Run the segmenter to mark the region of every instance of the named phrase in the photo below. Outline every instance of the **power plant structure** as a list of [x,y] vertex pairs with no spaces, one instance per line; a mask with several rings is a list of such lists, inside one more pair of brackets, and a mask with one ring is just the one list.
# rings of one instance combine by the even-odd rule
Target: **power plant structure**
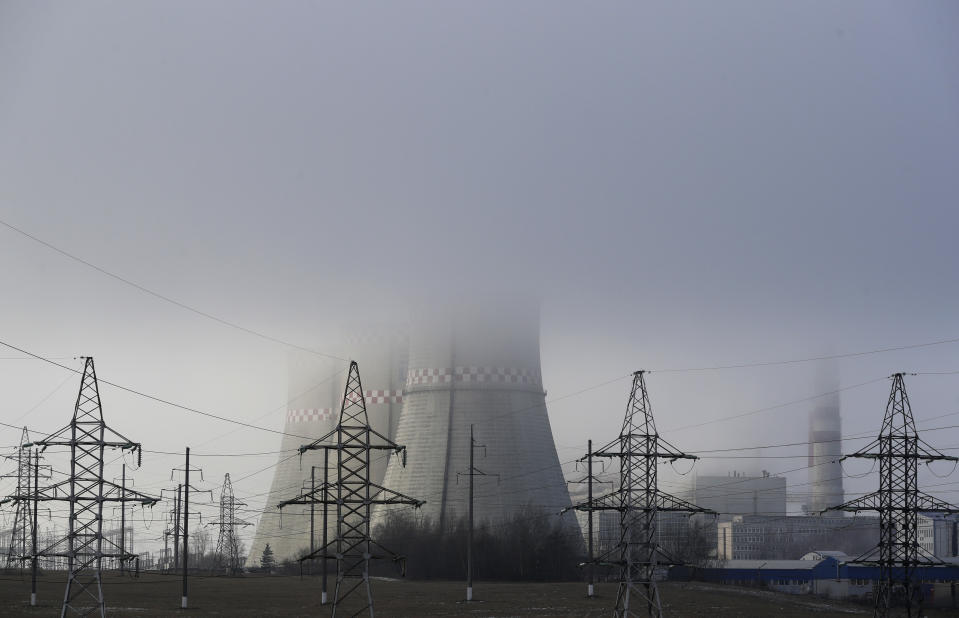
[[[386,488],[427,501],[416,514],[440,529],[468,516],[468,484],[458,481],[456,474],[470,468],[471,424],[477,440],[486,446],[486,456],[477,463],[487,476],[478,478],[475,489],[474,517],[477,522],[496,521],[543,512],[557,513],[571,504],[553,439],[545,401],[540,362],[538,305],[530,303],[503,301],[495,304],[462,306],[440,311],[422,312],[410,331],[408,376],[403,395],[403,410],[394,439],[407,447],[406,467],[395,456],[389,461],[384,482]],[[385,523],[391,510],[384,506],[374,511],[374,524]],[[565,522],[579,532],[574,516],[570,514]]]
[[[392,455],[376,453],[371,464],[371,481],[394,491],[427,501],[415,515],[443,527],[467,515],[467,486],[456,475],[468,467],[470,423],[475,427],[476,438],[487,445],[486,457],[477,463],[491,476],[477,481],[475,511],[476,522],[501,520],[535,511],[556,513],[570,504],[547,413],[540,363],[538,306],[533,303],[503,302],[420,312],[409,327],[352,328],[331,350],[338,355],[360,363],[370,426],[389,439],[406,446],[406,467]],[[268,542],[278,561],[301,556],[310,546],[310,507],[315,508],[314,547],[322,536],[321,505],[290,505],[279,511],[275,506],[309,489],[312,471],[318,486],[323,478],[323,454],[312,450],[298,455],[296,449],[332,431],[337,425],[348,362],[297,350],[289,355],[289,403],[280,458],[246,563],[254,568]],[[374,508],[373,526],[386,522],[392,507]],[[327,533],[335,535],[335,515],[329,514]],[[335,462],[330,460],[329,478],[336,478]],[[572,514],[567,521],[579,531]]]
[[825,511],[824,516],[842,517],[842,512],[825,510],[842,503],[844,498],[842,466],[840,462],[842,454],[840,403],[836,373],[822,371],[818,380],[819,386],[823,391],[830,391],[809,414],[809,437],[808,456],[810,495],[807,512],[818,513]]
[[[318,451],[307,451],[297,455],[297,449],[329,433],[337,426],[349,363],[330,356],[298,350],[288,353],[288,406],[284,425],[280,461],[275,472],[266,506],[260,518],[247,560],[247,566],[256,567],[265,545],[269,544],[278,561],[297,557],[310,548],[310,505],[287,506],[281,513],[275,506],[309,488],[312,473],[319,483],[324,477],[324,455]],[[335,343],[322,351],[357,360],[363,371],[365,396],[370,425],[378,432],[392,438],[402,410],[402,394],[407,372],[407,328],[391,326],[344,328]],[[386,456],[377,453],[371,463],[371,482],[381,484],[386,470]],[[335,535],[335,517],[330,516],[327,533]],[[322,527],[318,522],[314,528],[315,541],[322,537]],[[335,462],[330,461],[330,478],[336,478]],[[321,515],[315,513],[316,522],[321,521]]]

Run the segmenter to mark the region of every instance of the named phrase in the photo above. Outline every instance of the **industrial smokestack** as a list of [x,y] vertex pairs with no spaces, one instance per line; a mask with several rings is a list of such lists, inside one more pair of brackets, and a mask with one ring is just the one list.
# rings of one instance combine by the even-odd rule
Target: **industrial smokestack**
[[[842,467],[839,461],[842,456],[840,404],[838,392],[832,392],[819,400],[820,402],[809,414],[809,477],[811,493],[808,509],[810,513],[817,513],[830,507],[842,504],[844,496],[842,476]],[[821,367],[817,387],[820,392],[838,391],[838,373],[833,365]],[[840,511],[828,511],[825,516],[843,516]]]

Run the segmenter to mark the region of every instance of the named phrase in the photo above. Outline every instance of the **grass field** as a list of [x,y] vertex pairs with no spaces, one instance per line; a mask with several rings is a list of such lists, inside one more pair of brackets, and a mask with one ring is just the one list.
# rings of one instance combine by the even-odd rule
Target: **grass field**
[[[190,577],[189,610],[180,610],[181,580],[172,576],[145,575],[137,579],[105,575],[103,585],[109,616],[307,616],[328,615],[328,608],[319,607],[320,580],[316,578],[250,576],[234,578]],[[615,584],[597,584],[597,599],[584,599],[585,585],[580,583],[475,583],[473,603],[466,604],[464,583],[458,582],[426,582],[402,580],[373,580],[376,615],[406,617],[443,616],[509,617],[514,616],[608,616],[615,599]],[[787,618],[811,616],[871,616],[871,608],[806,596],[796,596],[757,590],[693,583],[665,583],[660,586],[664,607],[669,616],[699,617],[744,616]],[[59,605],[64,589],[64,579],[56,577],[43,577],[39,585],[39,606],[31,608],[28,604],[30,588],[29,576],[5,575],[0,580],[0,615],[42,617],[59,615]],[[949,610],[927,612],[927,616],[947,616]]]

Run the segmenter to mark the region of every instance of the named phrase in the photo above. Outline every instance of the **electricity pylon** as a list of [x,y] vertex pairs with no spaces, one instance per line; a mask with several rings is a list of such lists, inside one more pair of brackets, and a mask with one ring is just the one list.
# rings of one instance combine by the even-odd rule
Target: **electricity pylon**
[[617,546],[595,559],[593,563],[620,567],[620,581],[614,613],[618,618],[640,616],[640,611],[651,617],[661,617],[663,613],[655,578],[656,565],[679,563],[659,547],[657,533],[658,513],[663,512],[715,513],[658,490],[657,473],[659,459],[699,459],[681,452],[658,435],[644,379],[644,370],[633,373],[632,387],[620,435],[610,443],[581,460],[589,460],[593,457],[620,459],[619,489],[571,508],[587,512],[609,510],[620,512],[620,540]]
[[[17,562],[22,569],[24,561],[29,557],[28,545],[31,511],[29,502],[25,500],[16,500],[13,524],[11,529],[8,550],[5,557],[5,568],[12,568]],[[16,478],[16,486],[15,495],[29,495],[31,490],[31,481],[33,474],[30,450],[22,447],[30,442],[28,429],[24,425],[20,442],[20,447],[15,455],[4,456],[5,458],[16,462],[17,468],[16,473],[4,475],[0,478]]]
[[69,478],[35,491],[35,500],[69,502],[69,530],[67,536],[38,552],[39,556],[67,557],[69,572],[61,610],[61,618],[68,615],[106,615],[100,575],[104,557],[127,561],[132,556],[103,535],[103,503],[108,502],[137,502],[143,505],[154,505],[159,499],[126,489],[104,479],[104,452],[108,448],[135,453],[142,458],[141,446],[111,429],[104,423],[93,359],[87,356],[72,420],[68,425],[44,439],[25,444],[22,448],[36,447],[41,451],[51,446],[65,446],[70,448],[71,460]]
[[875,587],[874,616],[886,617],[894,604],[902,603],[907,617],[921,615],[922,592],[915,572],[918,567],[944,564],[921,547],[918,538],[918,516],[920,512],[959,513],[959,508],[922,492],[918,489],[918,465],[920,461],[959,461],[957,457],[944,455],[919,438],[901,373],[892,374],[892,386],[879,436],[859,451],[841,458],[863,458],[880,461],[880,486],[878,491],[827,509],[848,511],[877,510],[880,518],[880,539],[878,547],[850,562],[879,566],[880,578]]
[[206,525],[219,526],[219,534],[214,556],[214,562],[217,567],[224,570],[228,576],[237,573],[240,569],[239,546],[235,531],[238,526],[249,526],[253,524],[236,517],[237,507],[246,506],[245,502],[238,501],[235,497],[229,473],[226,472],[219,501],[219,519]]
[[[306,451],[323,449],[336,453],[337,475],[335,483],[326,484],[277,504],[278,508],[296,504],[336,504],[337,534],[332,541],[303,557],[299,561],[317,558],[335,559],[337,564],[337,578],[331,610],[333,617],[351,594],[363,588],[366,603],[350,615],[356,616],[368,609],[370,617],[374,616],[374,607],[369,575],[369,563],[371,559],[389,557],[396,561],[401,559],[370,538],[371,507],[375,504],[408,505],[418,509],[424,502],[385,488],[370,481],[371,453],[375,450],[385,450],[402,456],[405,465],[405,447],[396,444],[370,427],[357,362],[351,361],[338,424],[331,432],[311,443],[298,448],[301,454]],[[381,550],[383,554],[374,554],[374,546]]]

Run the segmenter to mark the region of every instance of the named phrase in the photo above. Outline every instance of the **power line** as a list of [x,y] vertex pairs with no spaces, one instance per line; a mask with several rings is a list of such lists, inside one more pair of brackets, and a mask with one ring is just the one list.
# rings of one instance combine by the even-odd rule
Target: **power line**
[[753,362],[749,363],[687,368],[670,368],[653,370],[657,373],[671,373],[694,372],[724,370],[729,369],[750,368],[794,364],[817,361],[856,357],[898,351],[935,346],[959,342],[959,338],[953,338],[917,344],[882,348],[878,349],[823,356],[773,361]]
[[693,424],[672,428],[665,430],[672,432],[695,428],[726,421],[742,418],[760,413],[785,407],[824,397],[885,380],[885,377],[875,379],[806,397],[799,399],[738,414]]
[[320,356],[348,362],[350,360],[338,356],[321,352],[292,343],[224,319],[186,304],[150,289],[140,284],[109,271],[86,260],[57,247],[27,232],[4,221],[0,220],[0,224],[15,232],[40,244],[68,258],[84,265],[98,272],[163,301],[226,326],[236,329],[266,340],[303,351]]
[[[260,426],[215,414],[170,401],[150,394],[103,379],[98,379],[99,383],[105,384],[126,392],[166,405],[203,416],[249,428],[287,436],[295,437],[310,441],[312,438]],[[0,345],[10,348],[71,372],[82,375],[82,372],[50,359],[0,340]]]

